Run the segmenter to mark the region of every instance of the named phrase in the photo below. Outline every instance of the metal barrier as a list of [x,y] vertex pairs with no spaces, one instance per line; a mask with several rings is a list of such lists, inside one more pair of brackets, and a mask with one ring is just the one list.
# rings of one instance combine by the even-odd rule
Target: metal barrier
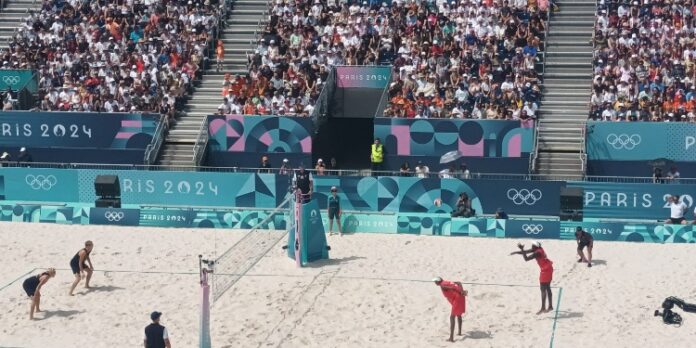
[[160,120],[158,125],[155,131],[155,135],[151,144],[147,146],[145,151],[143,164],[148,165],[154,164],[158,156],[160,150],[164,141],[164,133],[165,123],[164,116],[160,115]]
[[[227,172],[232,173],[279,173],[282,168],[225,167],[211,167],[187,165],[153,165],[94,164],[86,163],[56,163],[34,162],[30,163],[22,162],[3,162],[1,167],[22,167],[68,169],[132,170],[171,171]],[[585,176],[583,180],[578,180],[577,176],[552,176],[536,174],[483,173],[471,173],[465,178],[463,174],[456,172],[447,177],[462,179],[489,180],[518,180],[541,181],[581,181],[615,183],[654,183],[654,178],[648,177],[589,176]],[[405,175],[397,171],[372,171],[368,169],[324,169],[323,175],[330,176],[352,176],[356,177],[379,176],[407,176],[418,177],[420,176],[412,172]],[[682,184],[696,184],[696,178],[680,178],[674,182]],[[432,172],[419,177],[437,178],[444,175],[437,172]],[[313,169],[305,169],[314,175],[322,175]],[[664,179],[667,183],[670,180]]]
[[209,138],[208,124],[208,117],[205,117],[202,122],[200,127],[198,136],[194,145],[192,162],[195,166],[199,166],[204,158],[205,150],[207,146]]

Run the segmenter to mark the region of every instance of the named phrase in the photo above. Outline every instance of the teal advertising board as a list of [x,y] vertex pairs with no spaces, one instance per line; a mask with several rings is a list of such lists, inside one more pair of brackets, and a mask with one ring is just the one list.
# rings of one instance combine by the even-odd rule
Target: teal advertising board
[[683,122],[658,123],[652,122],[587,122],[586,150],[589,160],[632,161],[647,161],[664,158],[674,161],[687,162],[696,161],[696,124]]
[[38,81],[34,74],[34,70],[18,69],[14,69],[10,70],[0,70],[0,90],[6,91],[9,87],[14,91],[18,91],[26,87],[31,94],[36,94],[38,91]]
[[668,198],[672,195],[679,195],[681,201],[685,203],[688,209],[686,219],[693,219],[694,199],[696,195],[696,185],[690,184],[664,184],[642,183],[616,183],[594,182],[568,182],[567,187],[583,188],[583,212],[585,217],[592,218],[608,218],[639,219],[644,220],[649,219],[663,221],[670,217]]
[[[576,226],[580,226],[598,241],[609,241],[655,243],[696,243],[696,225],[676,225],[604,222],[592,219],[582,222],[560,222],[556,220],[527,218],[500,220],[489,218],[451,218],[446,214],[376,214],[347,212],[342,215],[344,233],[375,233],[510,238],[555,239],[573,240]],[[95,208],[85,204],[47,205],[4,202],[0,206],[0,221],[56,223],[61,224],[100,224],[124,226],[142,226],[200,228],[249,229],[269,216],[269,210],[239,210],[235,209],[219,210],[180,208],[167,209],[130,207],[122,209]],[[307,235],[317,232],[314,238],[307,238],[307,242],[315,246],[307,249],[316,251],[315,257],[327,251],[321,247],[324,229],[328,222],[326,214],[312,208],[305,219],[308,223]],[[282,211],[264,223],[259,229],[287,230],[287,211]],[[312,217],[312,211],[317,212],[316,217]]]

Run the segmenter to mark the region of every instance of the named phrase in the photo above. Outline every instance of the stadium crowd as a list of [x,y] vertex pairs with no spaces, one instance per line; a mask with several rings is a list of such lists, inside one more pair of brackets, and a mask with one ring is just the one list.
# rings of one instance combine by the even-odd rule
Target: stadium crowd
[[595,120],[618,121],[696,122],[696,89],[695,85],[696,31],[694,16],[696,4],[687,0],[648,0],[632,1],[600,0],[598,3],[594,39],[594,75],[589,118]]
[[133,0],[121,2],[43,0],[40,10],[32,11],[10,40],[9,48],[1,53],[2,67],[7,69],[20,68],[33,68],[39,72],[40,110],[125,112],[129,111],[147,111],[160,112],[172,119],[176,110],[191,91],[192,81],[199,76],[206,61],[209,42],[215,37],[219,17],[223,10],[217,0],[181,0],[177,1]]
[[220,107],[222,113],[240,111],[244,114],[272,114],[307,115],[311,113],[322,87],[327,80],[331,65],[370,65],[393,64],[395,78],[389,90],[389,103],[385,116],[406,117],[518,118],[534,118],[540,99],[540,81],[535,68],[538,53],[542,47],[546,27],[548,0],[480,1],[459,0],[410,2],[395,0],[389,4],[376,1],[351,2],[321,1],[292,1],[276,0],[272,6],[269,22],[255,52],[249,55],[250,77],[226,76],[222,93],[226,100]]

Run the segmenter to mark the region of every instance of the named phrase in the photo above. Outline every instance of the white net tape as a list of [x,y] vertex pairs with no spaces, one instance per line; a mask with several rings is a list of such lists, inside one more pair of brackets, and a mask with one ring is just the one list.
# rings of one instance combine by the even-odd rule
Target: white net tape
[[285,213],[286,226],[290,226],[290,221],[294,220],[290,215],[290,207],[293,203],[291,194],[284,201],[251,229],[236,243],[215,260],[215,269],[212,277],[213,283],[213,304],[243,276],[283,238],[287,235],[287,229],[282,232],[269,230],[277,227],[268,224],[278,213]]

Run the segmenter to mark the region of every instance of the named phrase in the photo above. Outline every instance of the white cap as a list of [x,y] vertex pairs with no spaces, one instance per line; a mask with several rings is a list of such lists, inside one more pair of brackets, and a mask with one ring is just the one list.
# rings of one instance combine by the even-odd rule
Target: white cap
[[0,155],[0,159],[3,159],[9,157],[9,154],[7,152],[3,152],[2,155],[1,157]]
[[337,191],[337,187],[336,186],[332,186],[330,190],[333,191]]
[[287,163],[288,161],[288,159],[286,158],[282,160],[284,161],[282,162]]
[[440,277],[436,277],[431,280],[436,283],[441,282],[444,280]]
[[20,152],[22,152],[26,151],[26,148],[25,147],[21,147],[20,150]]
[[320,157],[317,161],[318,163],[322,163],[323,161]]
[[538,241],[534,241],[532,244],[532,246],[539,247],[537,248],[541,247],[541,243]]

